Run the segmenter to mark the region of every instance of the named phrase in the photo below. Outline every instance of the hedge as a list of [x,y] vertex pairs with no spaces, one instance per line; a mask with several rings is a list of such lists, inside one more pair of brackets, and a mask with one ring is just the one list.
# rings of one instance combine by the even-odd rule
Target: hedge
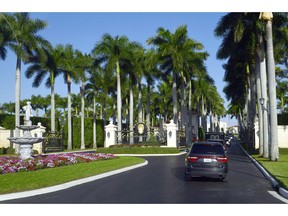
[[[72,118],[72,148],[75,149],[80,149],[81,147],[81,118],[79,117],[76,117]],[[93,148],[93,117],[89,117],[84,119],[84,128],[85,128],[84,132],[84,136],[85,148]],[[97,147],[104,147],[104,124],[102,120],[101,120],[96,119],[96,139]],[[64,148],[67,149],[68,131],[68,124],[64,124]]]
[[[73,117],[72,120],[72,149],[81,149],[81,117]],[[85,119],[85,147],[88,148],[93,148],[93,118],[89,117]],[[103,120],[96,120],[96,137],[97,147],[104,147],[104,124]],[[15,116],[7,114],[0,114],[0,125],[6,129],[15,129]],[[31,117],[32,124],[35,125],[40,121],[42,126],[46,127],[46,132],[51,131],[51,118],[35,117]],[[68,126],[66,121],[63,128],[63,135],[64,149],[67,149],[68,131]],[[60,120],[56,118],[56,131],[61,131],[61,127]],[[20,125],[24,125],[24,120],[23,116],[20,116]]]
[[278,125],[288,125],[288,113],[281,113],[283,114],[279,114],[277,115]]

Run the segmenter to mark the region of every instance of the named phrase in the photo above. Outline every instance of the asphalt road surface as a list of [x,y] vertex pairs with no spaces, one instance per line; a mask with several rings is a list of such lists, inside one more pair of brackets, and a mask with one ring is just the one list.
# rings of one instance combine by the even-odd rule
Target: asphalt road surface
[[80,185],[64,190],[36,196],[5,201],[0,203],[22,203],[31,204],[35,203],[44,204],[70,204],[74,203],[97,204],[169,204],[177,203],[186,204],[224,204],[228,203],[239,204],[264,204],[268,203],[275,204],[284,203],[270,194],[270,191],[274,191],[270,183],[244,153],[238,144],[234,142],[228,151],[229,159],[229,166],[228,177],[222,182],[216,179],[202,178],[196,178],[189,182],[184,181],[184,155],[178,156],[143,157],[149,162],[146,166]]

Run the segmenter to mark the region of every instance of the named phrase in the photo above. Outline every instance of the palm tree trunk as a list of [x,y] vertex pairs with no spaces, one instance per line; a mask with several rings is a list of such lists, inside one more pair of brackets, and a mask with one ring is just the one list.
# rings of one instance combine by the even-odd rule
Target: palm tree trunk
[[93,102],[93,148],[97,149],[97,145],[96,134],[96,93],[94,93]]
[[174,123],[178,126],[178,117],[177,113],[178,115],[177,104],[178,103],[177,96],[177,86],[176,81],[177,83],[177,77],[175,73],[173,73],[173,84],[172,89],[173,87],[173,94],[172,92],[173,96],[173,119]]
[[146,117],[147,133],[147,141],[151,140],[150,139],[150,86],[153,84],[149,83],[147,87],[147,112]]
[[188,102],[188,122],[187,129],[188,129],[186,133],[186,143],[189,144],[187,143],[191,142],[192,138],[192,129],[193,131],[192,126],[193,126],[192,123],[192,82],[190,79],[189,83],[189,87]]
[[[20,126],[20,98],[21,80],[21,58],[18,56],[17,55],[16,72],[15,89],[15,127],[16,125],[15,132],[15,137],[20,137],[20,130],[16,127]],[[19,144],[15,144],[15,153],[18,154],[20,149],[20,148]]]
[[121,83],[120,72],[120,68],[119,61],[117,61],[116,65],[117,87],[117,111],[118,127],[118,143],[121,143],[122,141],[122,136],[121,132],[122,128],[122,107],[121,90]]
[[[143,116],[142,101],[142,91],[141,86],[141,82],[139,79],[138,84],[138,123],[143,123]],[[143,136],[141,134],[139,137],[139,142],[143,142],[142,141]]]
[[[133,130],[134,121],[133,123],[134,116],[133,109],[134,106],[133,93],[133,91],[132,86],[131,86],[130,85],[129,94],[130,99],[129,110],[129,126],[130,136],[129,143],[132,144],[134,143]],[[132,82],[131,84],[132,85]]]
[[[269,128],[268,119],[268,113],[267,109],[264,109],[263,116],[263,156],[264,158],[268,158],[269,156],[269,137],[268,126]],[[264,106],[266,107],[267,99],[267,83],[266,66],[266,62],[265,58],[262,59],[264,60],[260,62],[260,70],[261,88],[261,94],[263,99],[264,97],[265,102]],[[264,43],[263,45],[263,52],[264,50]]]
[[271,151],[270,160],[275,161],[279,159],[278,138],[278,130],[277,113],[276,92],[275,68],[275,66],[273,48],[272,27],[272,21],[268,20],[266,24],[267,52],[268,85],[269,100],[270,116],[270,129],[271,133],[270,144]]
[[85,111],[85,102],[84,97],[85,85],[84,87],[85,82],[82,81],[81,92],[81,149],[85,149],[85,136],[84,127],[85,121],[84,123]]
[[51,131],[54,132],[55,132],[55,97],[54,84],[54,80],[51,76]]
[[186,83],[184,75],[182,75],[181,80],[181,118],[180,127],[182,130],[185,124],[186,126],[187,113],[185,100],[186,90]]
[[256,65],[256,69],[255,67],[257,77],[256,78],[257,97],[258,111],[258,119],[259,137],[259,156],[263,156],[263,112],[262,107],[260,102],[260,98],[262,98],[261,89],[260,71],[260,61],[258,55],[256,58],[257,60]]
[[251,130],[250,132],[252,136],[251,144],[253,149],[255,149],[255,139],[254,134],[256,133],[253,133],[254,129],[254,124],[256,121],[256,77],[254,71],[252,73],[252,70],[250,74],[251,88],[251,109],[250,107],[251,113]]
[[71,110],[71,84],[70,77],[68,74],[68,79],[67,83],[68,89],[68,98],[67,96],[68,102],[68,120],[67,118],[68,126],[68,141],[67,146],[68,144],[68,150],[72,150],[72,127]]

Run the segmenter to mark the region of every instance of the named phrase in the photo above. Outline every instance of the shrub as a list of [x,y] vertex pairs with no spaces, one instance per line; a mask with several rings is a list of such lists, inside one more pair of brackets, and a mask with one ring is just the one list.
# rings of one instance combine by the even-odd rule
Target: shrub
[[0,149],[0,155],[9,154],[14,154],[15,152],[15,151],[12,147],[8,147],[8,148],[3,147],[1,148]]

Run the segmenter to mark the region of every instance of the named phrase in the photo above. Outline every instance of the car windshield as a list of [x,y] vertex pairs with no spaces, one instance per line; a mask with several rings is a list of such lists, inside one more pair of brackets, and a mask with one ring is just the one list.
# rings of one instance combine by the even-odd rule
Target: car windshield
[[224,154],[224,151],[222,146],[221,145],[205,144],[194,144],[191,151],[192,154]]

